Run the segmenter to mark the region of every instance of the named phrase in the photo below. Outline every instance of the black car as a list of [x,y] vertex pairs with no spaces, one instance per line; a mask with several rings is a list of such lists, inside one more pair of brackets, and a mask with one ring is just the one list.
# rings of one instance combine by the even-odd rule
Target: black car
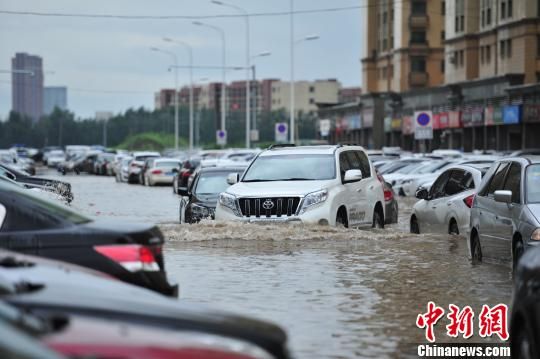
[[155,331],[168,330],[178,333],[191,332],[219,336],[226,340],[234,340],[244,342],[263,350],[267,355],[277,359],[289,358],[286,333],[279,327],[270,323],[189,304],[161,296],[146,290],[90,273],[56,262],[44,262],[30,256],[14,255],[8,252],[0,251],[0,299],[12,306],[37,316],[46,317],[63,315],[68,317],[81,316],[115,322],[124,322],[126,335],[132,325],[142,325],[155,328]]
[[512,305],[512,313],[509,321],[510,325],[510,334],[512,358],[540,358],[540,248],[538,247],[526,251],[521,258],[514,273],[514,287]]
[[187,202],[182,198],[180,205],[180,223],[195,223],[206,218],[215,218],[215,210],[218,199],[220,193],[224,192],[230,185],[227,181],[229,175],[234,174],[241,175],[248,166],[228,166],[226,167],[210,167],[201,169],[196,172],[191,186],[189,190],[179,189],[179,195],[187,198]]
[[187,190],[188,181],[190,177],[199,166],[200,164],[200,159],[190,159],[185,161],[184,161],[181,167],[175,174],[173,181],[173,191],[175,194],[179,194],[179,189]]
[[71,190],[71,185],[68,183],[60,181],[36,177],[30,175],[11,166],[3,164],[0,164],[0,175],[8,178],[23,185],[28,188],[37,188],[57,193],[66,199],[69,204],[74,198],[73,194]]
[[0,182],[0,247],[23,253],[36,255],[69,262],[107,273],[123,281],[151,289],[166,295],[177,296],[178,286],[167,283],[162,251],[164,240],[161,232],[155,225],[111,223],[104,221],[94,221],[58,204],[48,201],[8,183]]

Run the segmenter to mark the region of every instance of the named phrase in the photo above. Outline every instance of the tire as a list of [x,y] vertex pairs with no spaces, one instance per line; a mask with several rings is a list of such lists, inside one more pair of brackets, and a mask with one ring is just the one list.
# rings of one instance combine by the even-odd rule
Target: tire
[[410,233],[416,234],[420,234],[420,230],[418,222],[416,218],[417,217],[412,217],[410,223]]
[[375,210],[373,216],[372,228],[380,229],[384,229],[384,220],[379,210]]
[[482,262],[482,255],[481,244],[477,233],[472,234],[471,243],[471,251],[472,263],[475,264]]
[[519,262],[519,260],[523,254],[524,250],[523,242],[519,238],[514,245],[512,255],[513,253],[512,259],[513,257],[513,271],[515,271]]
[[183,199],[180,200],[179,213],[179,218],[180,224],[184,224],[186,223],[185,218],[185,213],[184,206],[185,208],[185,203]]
[[449,234],[452,235],[459,235],[459,228],[455,220],[452,220],[449,225]]
[[341,228],[348,228],[347,221],[347,220],[344,215],[343,212],[338,212],[337,216],[336,217],[336,227]]

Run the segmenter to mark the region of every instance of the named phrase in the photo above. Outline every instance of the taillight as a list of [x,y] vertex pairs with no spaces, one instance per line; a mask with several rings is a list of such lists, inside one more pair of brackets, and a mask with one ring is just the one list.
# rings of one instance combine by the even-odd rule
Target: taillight
[[147,247],[139,245],[106,245],[102,246],[94,246],[95,250],[102,255],[118,263],[130,272],[145,271],[159,271],[160,269],[152,251]]
[[130,166],[133,167],[139,167],[138,164],[134,163],[131,163]]
[[468,208],[472,208],[474,201],[475,198],[475,194],[473,194],[463,199],[463,201],[466,205]]
[[150,172],[152,173],[150,174],[158,175],[163,173],[163,171],[161,170],[154,170]]
[[393,200],[394,196],[393,191],[389,189],[385,189],[384,192],[384,200],[387,202]]

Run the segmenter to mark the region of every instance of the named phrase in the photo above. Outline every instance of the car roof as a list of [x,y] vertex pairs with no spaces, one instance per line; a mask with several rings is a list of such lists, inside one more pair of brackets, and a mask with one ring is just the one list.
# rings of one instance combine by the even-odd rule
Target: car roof
[[360,146],[353,146],[331,145],[317,145],[315,146],[280,146],[272,147],[267,150],[262,152],[259,156],[263,157],[267,156],[280,155],[319,154],[328,154],[333,155],[338,148],[344,148],[354,150],[360,150],[364,151],[364,148]]
[[180,159],[174,158],[165,158],[162,157],[154,159],[154,163],[165,162],[177,162],[179,163],[184,162]]

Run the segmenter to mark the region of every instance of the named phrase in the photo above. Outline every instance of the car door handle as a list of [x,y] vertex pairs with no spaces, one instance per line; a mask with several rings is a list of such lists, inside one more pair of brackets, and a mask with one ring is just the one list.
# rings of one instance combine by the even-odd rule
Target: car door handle
[[369,187],[370,190],[373,190],[374,188],[373,184],[372,186]]
[[360,193],[362,192],[362,189],[360,188],[356,190],[359,194]]

